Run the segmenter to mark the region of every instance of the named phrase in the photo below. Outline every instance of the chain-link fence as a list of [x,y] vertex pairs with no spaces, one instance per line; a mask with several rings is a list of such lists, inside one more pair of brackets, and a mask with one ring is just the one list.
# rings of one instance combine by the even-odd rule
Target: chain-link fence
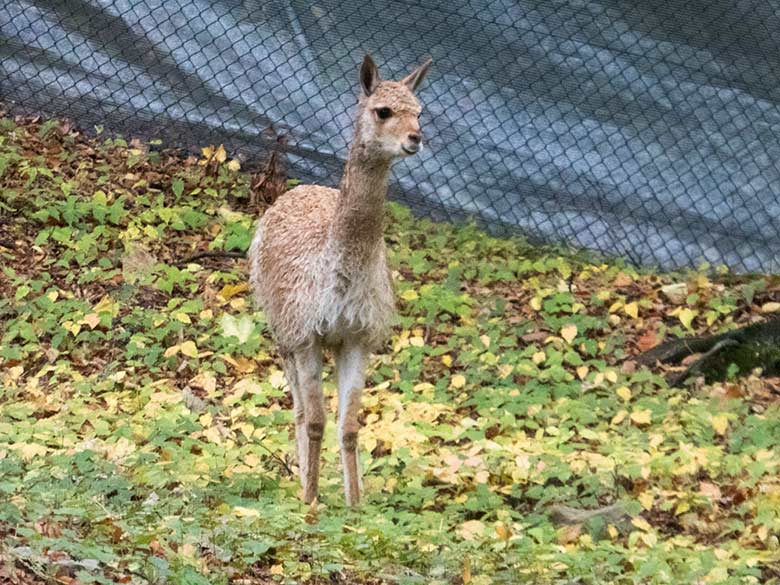
[[421,92],[426,150],[394,167],[393,195],[438,218],[474,217],[496,231],[519,231],[533,238],[591,248],[640,263],[670,266],[724,263],[737,270],[780,271],[780,3],[776,0],[646,0],[642,3],[613,0],[322,0],[317,2],[241,0],[2,0],[0,7],[0,99],[18,109],[65,116],[86,127],[97,125],[126,134],[162,138],[170,145],[192,147],[219,142],[257,162],[269,148],[285,148],[291,176],[336,185],[351,135],[351,115],[358,91],[357,70],[364,53],[371,52],[386,77],[399,77],[430,54],[435,64]]

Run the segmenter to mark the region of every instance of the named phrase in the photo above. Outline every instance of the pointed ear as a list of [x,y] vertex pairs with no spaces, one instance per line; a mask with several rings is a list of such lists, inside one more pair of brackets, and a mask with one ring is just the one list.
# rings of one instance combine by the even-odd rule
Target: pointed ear
[[425,63],[416,69],[401,81],[412,91],[416,91],[419,86],[426,75],[432,63],[432,59],[430,57]]
[[370,55],[366,54],[360,69],[360,83],[366,96],[370,96],[379,84],[381,80],[377,67]]

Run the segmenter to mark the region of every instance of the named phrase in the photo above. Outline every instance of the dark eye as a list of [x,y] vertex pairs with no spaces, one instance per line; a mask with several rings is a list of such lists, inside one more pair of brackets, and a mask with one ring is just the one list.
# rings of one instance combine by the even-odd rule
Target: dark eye
[[389,118],[392,114],[392,111],[387,107],[377,108],[376,113],[379,119],[385,119]]

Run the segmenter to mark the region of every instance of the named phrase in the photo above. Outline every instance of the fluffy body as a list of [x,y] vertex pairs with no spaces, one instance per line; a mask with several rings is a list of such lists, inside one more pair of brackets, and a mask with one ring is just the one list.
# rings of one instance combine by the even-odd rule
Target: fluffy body
[[357,242],[347,248],[340,245],[335,220],[341,194],[339,190],[313,185],[301,185],[284,194],[264,215],[259,223],[249,254],[251,259],[250,280],[258,304],[262,307],[282,354],[291,353],[317,341],[323,346],[333,349],[341,345],[347,337],[361,341],[372,349],[385,339],[394,314],[394,294],[386,259],[385,245],[381,238]]
[[394,298],[383,236],[384,203],[391,161],[418,152],[422,145],[419,124],[420,105],[412,93],[424,76],[430,61],[400,82],[382,82],[372,60],[366,56],[359,76],[363,90],[356,114],[354,139],[339,190],[313,185],[298,186],[279,198],[262,216],[249,252],[250,280],[257,302],[263,309],[284,360],[284,371],[293,397],[296,443],[304,501],[311,502],[317,497],[320,453],[326,418],[322,386],[322,349],[332,348],[336,358],[339,404],[338,427],[347,503],[358,504],[360,494],[360,478],[357,449],[358,417],[366,363],[370,351],[385,338],[394,313]]

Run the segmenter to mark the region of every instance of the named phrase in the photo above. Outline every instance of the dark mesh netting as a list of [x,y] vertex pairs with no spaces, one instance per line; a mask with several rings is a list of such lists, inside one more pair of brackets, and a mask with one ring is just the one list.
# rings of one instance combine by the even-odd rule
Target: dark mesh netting
[[395,167],[392,195],[435,217],[455,220],[471,217],[497,232],[519,232],[542,241],[561,242],[666,267],[724,263],[740,271],[779,271],[780,262],[780,3],[775,0],[647,0],[640,2],[560,0],[381,0],[301,2],[218,0],[3,0],[0,6],[0,98],[13,109],[69,117],[85,128],[97,125],[129,135],[163,139],[168,145],[192,148],[216,142],[257,161],[271,148],[285,148],[291,176],[336,185],[351,134],[351,112],[356,100],[358,66],[365,52],[371,52],[386,77],[400,77],[430,54],[435,64],[421,91],[426,150]]

